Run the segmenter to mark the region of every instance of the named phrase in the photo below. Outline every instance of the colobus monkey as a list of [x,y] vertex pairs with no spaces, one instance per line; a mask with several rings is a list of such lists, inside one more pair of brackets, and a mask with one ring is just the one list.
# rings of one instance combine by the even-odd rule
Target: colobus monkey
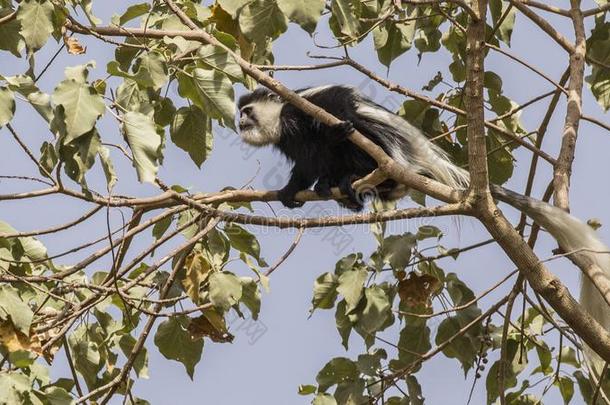
[[[419,173],[426,175],[455,188],[466,188],[468,184],[468,173],[454,165],[443,150],[431,142],[418,130],[400,117],[360,95],[354,88],[342,86],[324,86],[299,90],[298,94],[345,122],[334,127],[324,125],[292,105],[285,102],[276,94],[264,88],[260,88],[249,94],[241,97],[238,104],[241,113],[239,124],[241,137],[245,142],[255,146],[275,145],[294,164],[289,182],[279,193],[279,199],[286,206],[292,208],[303,204],[294,200],[296,193],[316,183],[314,189],[321,196],[330,197],[330,188],[337,186],[348,198],[339,203],[357,212],[363,208],[363,200],[350,185],[356,178],[365,176],[377,167],[376,161],[346,138],[354,128],[379,146],[399,163]],[[393,200],[405,195],[406,190],[392,180],[387,180],[378,186],[381,200]]]
[[[352,87],[329,85],[298,90],[299,95],[342,120],[342,124],[330,127],[321,123],[263,87],[241,97],[238,104],[240,112],[239,126],[241,138],[247,143],[258,147],[272,144],[294,163],[289,183],[279,192],[279,199],[286,207],[296,207],[303,204],[294,200],[296,192],[310,188],[315,182],[314,190],[321,196],[329,196],[331,187],[338,186],[347,197],[341,204],[353,210],[362,210],[363,202],[352,188],[352,181],[369,173],[377,167],[376,161],[346,138],[355,129],[380,147],[397,162],[410,169],[457,189],[468,188],[469,173],[454,164],[443,150],[429,141],[421,131],[400,117],[365,97]],[[547,203],[498,187],[493,187],[492,192],[496,198],[527,214],[553,236],[565,252],[578,251],[603,271],[598,277],[610,280],[610,255],[601,252],[609,251],[592,228],[564,211]],[[599,291],[587,277],[583,277],[580,300],[585,309],[606,328],[610,330],[610,309]],[[405,195],[406,189],[392,180],[387,180],[379,186],[379,197],[383,200],[397,199]],[[600,358],[587,348],[586,352],[592,371],[599,373]]]

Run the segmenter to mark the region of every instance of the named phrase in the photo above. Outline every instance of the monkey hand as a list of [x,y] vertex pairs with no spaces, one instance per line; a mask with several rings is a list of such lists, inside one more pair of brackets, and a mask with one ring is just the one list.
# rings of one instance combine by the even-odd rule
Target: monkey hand
[[284,206],[290,208],[297,208],[303,206],[305,202],[297,201],[295,199],[295,192],[286,187],[278,191],[278,200],[281,201]]
[[356,180],[359,176],[351,175],[347,175],[341,179],[339,184],[339,188],[343,194],[347,196],[347,199],[343,203],[344,206],[349,209],[355,211],[361,211],[364,207],[362,197],[358,195],[352,186],[352,182]]

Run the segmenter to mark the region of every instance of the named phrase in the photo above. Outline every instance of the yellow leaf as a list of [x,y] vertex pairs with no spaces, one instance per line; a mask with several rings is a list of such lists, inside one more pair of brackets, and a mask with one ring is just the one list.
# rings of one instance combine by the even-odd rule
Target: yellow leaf
[[9,352],[13,352],[23,350],[32,352],[38,354],[42,354],[40,344],[38,340],[32,339],[16,329],[11,321],[0,321],[0,342]]
[[185,265],[186,275],[184,280],[182,282],[186,292],[195,303],[199,303],[200,300],[199,291],[200,284],[206,280],[211,269],[211,265],[202,253],[193,253],[186,258]]

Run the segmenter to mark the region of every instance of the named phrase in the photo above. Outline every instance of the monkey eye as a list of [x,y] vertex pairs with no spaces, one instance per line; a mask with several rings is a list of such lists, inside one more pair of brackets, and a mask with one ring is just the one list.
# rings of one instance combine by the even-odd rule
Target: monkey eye
[[242,115],[250,115],[250,114],[252,111],[252,107],[246,106],[247,107],[243,107],[240,112],[241,112]]

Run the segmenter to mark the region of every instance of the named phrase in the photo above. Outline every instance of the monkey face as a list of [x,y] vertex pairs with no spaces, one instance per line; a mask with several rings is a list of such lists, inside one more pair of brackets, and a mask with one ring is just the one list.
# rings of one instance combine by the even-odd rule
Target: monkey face
[[239,129],[241,138],[247,143],[254,146],[263,146],[278,143],[281,134],[280,125],[280,115],[283,104],[271,99],[267,99],[260,101],[256,101],[243,106],[240,109]]

